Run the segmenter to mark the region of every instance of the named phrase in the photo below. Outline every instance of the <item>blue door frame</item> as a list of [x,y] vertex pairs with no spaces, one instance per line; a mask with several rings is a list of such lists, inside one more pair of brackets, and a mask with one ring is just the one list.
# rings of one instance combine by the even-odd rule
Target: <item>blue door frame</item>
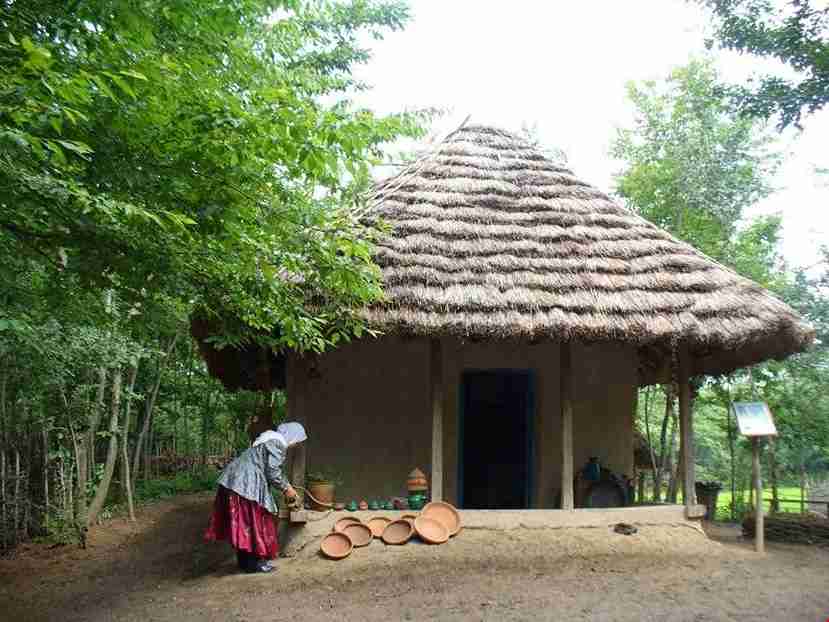
[[527,478],[524,497],[526,509],[532,507],[534,474],[535,398],[536,373],[533,369],[495,368],[488,368],[464,370],[461,375],[458,410],[459,415],[458,428],[458,504],[459,508],[464,508],[464,425],[466,413],[465,407],[466,381],[468,375],[487,373],[505,375],[523,376],[527,377],[527,407],[525,411],[527,436],[526,442],[527,470]]

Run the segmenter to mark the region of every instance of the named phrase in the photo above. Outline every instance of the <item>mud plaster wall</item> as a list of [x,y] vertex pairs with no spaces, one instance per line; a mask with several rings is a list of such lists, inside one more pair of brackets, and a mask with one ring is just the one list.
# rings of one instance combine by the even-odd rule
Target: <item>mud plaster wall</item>
[[[406,474],[417,465],[430,475],[432,418],[429,391],[429,342],[425,339],[407,340],[386,338],[353,343],[319,357],[291,358],[288,370],[289,416],[304,422],[309,430],[308,469],[332,468],[341,472],[345,481],[337,496],[343,501],[405,494]],[[560,488],[561,456],[560,446],[559,351],[558,344],[468,343],[446,338],[442,341],[444,392],[444,490],[447,501],[457,501],[458,404],[462,371],[469,369],[531,369],[535,376],[535,398],[534,507],[554,508]],[[574,462],[577,470],[593,455],[614,472],[632,475],[633,458],[633,413],[636,385],[636,362],[634,350],[613,344],[573,347],[574,417]]]

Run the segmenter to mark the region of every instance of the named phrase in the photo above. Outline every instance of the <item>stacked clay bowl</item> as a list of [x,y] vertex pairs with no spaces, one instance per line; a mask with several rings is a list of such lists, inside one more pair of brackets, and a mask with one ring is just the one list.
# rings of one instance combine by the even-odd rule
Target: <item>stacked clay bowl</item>
[[345,517],[340,519],[335,522],[333,530],[338,533],[342,533],[346,526],[357,523],[357,524],[361,523],[360,519],[353,517]]
[[348,537],[353,544],[353,546],[358,548],[369,545],[373,538],[373,533],[369,527],[361,523],[351,523],[343,528],[342,533]]
[[353,543],[345,533],[333,532],[323,538],[321,545],[321,552],[328,558],[337,560],[346,558],[353,551]]
[[398,519],[387,524],[382,534],[382,539],[386,544],[393,545],[401,545],[406,543],[412,536],[414,532],[413,523],[403,519]]
[[461,522],[459,513],[452,505],[444,502],[431,502],[425,506],[419,514],[408,513],[395,520],[381,516],[372,517],[364,524],[358,517],[344,517],[337,520],[334,525],[333,532],[324,537],[321,544],[321,553],[332,559],[342,559],[350,555],[353,549],[368,546],[374,538],[381,538],[386,545],[401,545],[407,543],[415,534],[424,542],[430,544],[443,544],[461,531]]
[[414,528],[420,539],[429,544],[441,544],[445,542],[449,539],[449,532],[446,526],[436,519],[421,515],[416,518],[414,522]]
[[386,528],[392,521],[392,520],[386,517],[378,516],[370,519],[367,523],[367,525],[371,531],[374,538],[381,538]]
[[451,504],[443,502],[431,502],[425,506],[421,512],[421,516],[431,518],[443,524],[447,529],[449,533],[449,537],[455,536],[461,530],[461,523],[459,513]]
[[331,559],[339,560],[349,556],[354,548],[366,546],[371,542],[373,535],[370,528],[355,517],[345,517],[336,521],[332,532],[324,537],[319,548],[323,555]]

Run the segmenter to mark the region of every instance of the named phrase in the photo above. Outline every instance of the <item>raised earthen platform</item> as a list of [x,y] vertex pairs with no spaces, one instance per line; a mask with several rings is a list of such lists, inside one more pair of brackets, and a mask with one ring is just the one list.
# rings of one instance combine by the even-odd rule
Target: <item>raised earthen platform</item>
[[[468,530],[482,530],[503,531],[517,529],[575,529],[611,527],[619,523],[625,523],[642,526],[676,526],[683,525],[702,530],[698,521],[687,518],[686,508],[681,505],[654,505],[617,508],[604,508],[567,510],[460,510],[462,528]],[[317,546],[322,537],[331,531],[336,520],[348,516],[353,516],[364,522],[373,517],[380,516],[396,519],[415,511],[377,511],[338,512],[307,512],[307,522],[303,524],[292,524],[285,520],[280,521],[280,542],[283,556],[290,557],[310,545]],[[691,516],[700,516],[705,506],[695,506],[691,512]]]

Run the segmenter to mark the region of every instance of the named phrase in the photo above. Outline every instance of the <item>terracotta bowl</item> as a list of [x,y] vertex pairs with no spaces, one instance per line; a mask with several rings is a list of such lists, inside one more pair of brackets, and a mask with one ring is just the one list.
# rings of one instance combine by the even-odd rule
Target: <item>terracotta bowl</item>
[[357,524],[361,523],[360,519],[355,517],[343,517],[335,522],[333,529],[334,532],[341,533],[343,532],[344,528],[350,524]]
[[424,516],[419,516],[414,522],[414,528],[419,537],[425,542],[432,544],[441,544],[445,542],[449,539],[449,532],[446,526],[436,519]]
[[457,534],[461,528],[461,523],[459,514],[455,507],[448,503],[444,502],[431,502],[423,508],[421,515],[437,520],[445,525],[451,537]]
[[352,523],[344,528],[342,533],[346,535],[351,541],[355,547],[362,547],[371,543],[373,537],[372,532],[369,527],[361,523]]
[[382,539],[386,544],[395,545],[401,545],[406,543],[412,536],[414,532],[413,524],[404,518],[390,522],[385,528],[382,535]]
[[346,557],[352,552],[353,544],[349,537],[342,533],[331,533],[323,538],[320,548],[321,552],[327,557],[331,559],[342,559]]
[[412,514],[408,513],[410,514],[403,514],[401,517],[402,520],[405,520],[409,522],[413,525],[415,520],[418,516],[417,514]]
[[390,518],[377,516],[370,519],[366,523],[375,538],[380,538],[388,524],[392,522]]

